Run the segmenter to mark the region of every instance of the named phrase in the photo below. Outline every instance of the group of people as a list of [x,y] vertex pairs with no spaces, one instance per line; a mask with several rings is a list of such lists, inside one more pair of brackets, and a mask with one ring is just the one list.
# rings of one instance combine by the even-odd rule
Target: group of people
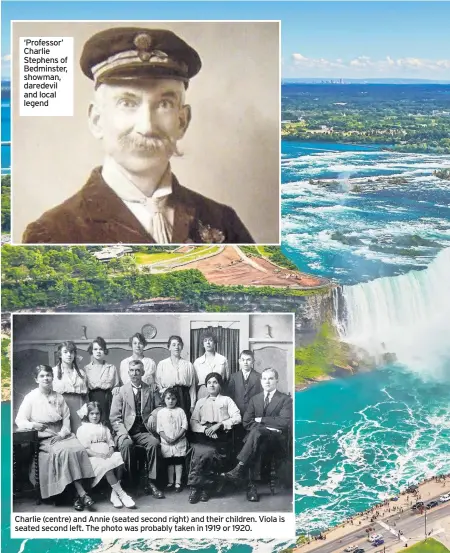
[[139,448],[145,450],[148,490],[155,499],[164,499],[161,482],[167,482],[166,490],[182,491],[184,482],[190,487],[189,503],[207,502],[212,493],[221,493],[226,482],[247,486],[247,500],[260,501],[255,483],[266,451],[270,450],[280,459],[286,455],[287,439],[292,423],[292,399],[278,390],[278,372],[269,367],[259,373],[253,369],[254,358],[252,350],[242,350],[239,359],[240,371],[231,375],[226,358],[218,353],[216,336],[208,332],[203,335],[204,354],[192,364],[181,357],[183,342],[180,336],[170,336],[167,345],[171,356],[156,365],[152,359],[144,356],[146,341],[142,334],[136,333],[129,339],[133,354],[121,362],[119,369],[106,361],[108,350],[105,340],[99,336],[90,345],[91,362],[82,369],[77,365],[77,348],[73,342],[68,341],[58,345],[58,362],[56,366],[40,365],[33,370],[37,388],[25,396],[15,419],[18,429],[36,429],[39,439],[39,479],[41,495],[44,499],[61,494],[72,483],[76,491],[73,508],[80,511],[93,506],[94,502],[87,492],[105,478],[111,487],[110,500],[114,507],[135,508],[135,500],[122,488],[121,481],[126,475],[130,490],[140,477],[136,468]]

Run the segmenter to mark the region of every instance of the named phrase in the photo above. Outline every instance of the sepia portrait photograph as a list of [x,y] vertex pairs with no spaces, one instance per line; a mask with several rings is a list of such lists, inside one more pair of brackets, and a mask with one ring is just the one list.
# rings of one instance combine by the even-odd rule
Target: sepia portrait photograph
[[215,314],[200,313],[178,314],[147,314],[91,314],[13,315],[13,489],[13,511],[23,513],[88,511],[113,512],[117,509],[137,509],[143,512],[293,512],[293,438],[294,323],[293,314]]
[[[256,22],[103,22],[14,22],[12,28],[12,83],[14,92],[12,110],[12,172],[14,180],[12,211],[12,243],[41,244],[160,244],[211,243],[248,244],[255,243],[280,244],[280,27],[278,21]],[[26,44],[39,45],[56,42],[51,37],[70,37],[73,42],[73,62],[69,61],[69,73],[73,70],[73,115],[66,116],[33,110],[21,115],[23,101],[23,54],[44,51],[39,48],[24,48],[23,37],[35,37]],[[49,83],[36,84],[44,75],[27,76],[38,89]]]

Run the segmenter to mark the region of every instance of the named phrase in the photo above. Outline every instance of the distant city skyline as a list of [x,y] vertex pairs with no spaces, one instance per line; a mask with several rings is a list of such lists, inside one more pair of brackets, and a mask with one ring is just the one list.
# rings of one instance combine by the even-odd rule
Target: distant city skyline
[[10,78],[10,21],[19,19],[38,20],[101,20],[105,19],[134,21],[177,20],[281,19],[282,78],[307,78],[324,80],[353,79],[422,79],[434,81],[450,81],[450,42],[448,38],[448,23],[450,19],[450,2],[410,1],[386,2],[344,2],[340,1],[288,2],[139,2],[109,1],[107,11],[104,2],[25,2],[4,0],[2,4],[2,79]]

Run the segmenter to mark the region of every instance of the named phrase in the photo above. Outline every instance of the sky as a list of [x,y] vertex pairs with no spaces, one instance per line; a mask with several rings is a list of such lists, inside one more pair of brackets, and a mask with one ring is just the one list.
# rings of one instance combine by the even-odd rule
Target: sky
[[356,78],[394,78],[450,80],[450,41],[449,37],[450,1],[409,1],[389,2],[339,1],[283,2],[279,1],[231,2],[199,2],[187,1],[145,2],[115,1],[64,2],[20,1],[2,0],[2,78],[10,78],[10,21],[14,19],[44,20],[65,19],[103,20],[107,19],[148,20],[183,19],[187,20],[216,19],[281,19],[281,50],[282,78]]

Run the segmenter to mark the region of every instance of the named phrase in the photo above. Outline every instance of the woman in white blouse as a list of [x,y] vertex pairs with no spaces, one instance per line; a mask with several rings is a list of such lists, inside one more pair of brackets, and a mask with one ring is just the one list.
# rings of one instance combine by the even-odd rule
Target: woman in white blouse
[[112,400],[112,388],[119,386],[119,378],[117,368],[112,364],[106,362],[105,358],[108,353],[108,349],[105,341],[102,337],[98,337],[88,346],[88,351],[91,355],[92,359],[90,363],[84,367],[89,393],[89,402],[99,402],[102,415],[102,423],[109,426],[109,417]]
[[53,389],[57,392],[63,395],[64,399],[68,406],[70,413],[71,432],[75,433],[81,424],[81,420],[77,412],[85,404],[88,399],[87,379],[84,370],[79,368],[77,364],[77,349],[75,344],[71,341],[66,341],[58,345],[58,355],[59,359],[57,364],[53,369],[54,378],[53,385]]
[[170,352],[170,357],[159,362],[156,371],[156,382],[161,398],[167,388],[173,388],[177,396],[177,406],[182,408],[189,419],[195,404],[196,398],[196,385],[195,372],[192,364],[188,361],[181,358],[181,354],[184,344],[180,336],[172,335],[169,339],[167,345]]
[[212,372],[216,372],[222,376],[224,386],[228,383],[230,376],[230,371],[227,359],[216,351],[217,347],[217,338],[210,332],[206,332],[203,336],[203,344],[205,353],[194,361],[194,367],[196,375],[198,389],[197,390],[197,400],[208,395],[204,382],[207,375]]
[[81,482],[82,479],[94,477],[94,473],[87,453],[82,445],[71,432],[69,408],[62,395],[53,390],[53,371],[51,367],[46,365],[40,365],[34,369],[34,377],[38,387],[26,395],[19,409],[15,422],[19,429],[37,431],[39,440],[39,478],[41,497],[45,499],[62,493],[69,484],[73,483],[78,494],[74,504],[76,510],[81,511],[86,507],[90,508],[95,502],[87,495]]
[[208,396],[198,399],[191,417],[190,426],[192,431],[191,438],[193,449],[189,467],[188,484],[190,488],[189,502],[193,504],[199,501],[207,502],[211,491],[218,483],[219,475],[229,458],[232,442],[232,436],[231,429],[241,422],[240,410],[230,397],[221,395],[221,389],[223,385],[222,375],[212,372],[205,377],[205,386]]

